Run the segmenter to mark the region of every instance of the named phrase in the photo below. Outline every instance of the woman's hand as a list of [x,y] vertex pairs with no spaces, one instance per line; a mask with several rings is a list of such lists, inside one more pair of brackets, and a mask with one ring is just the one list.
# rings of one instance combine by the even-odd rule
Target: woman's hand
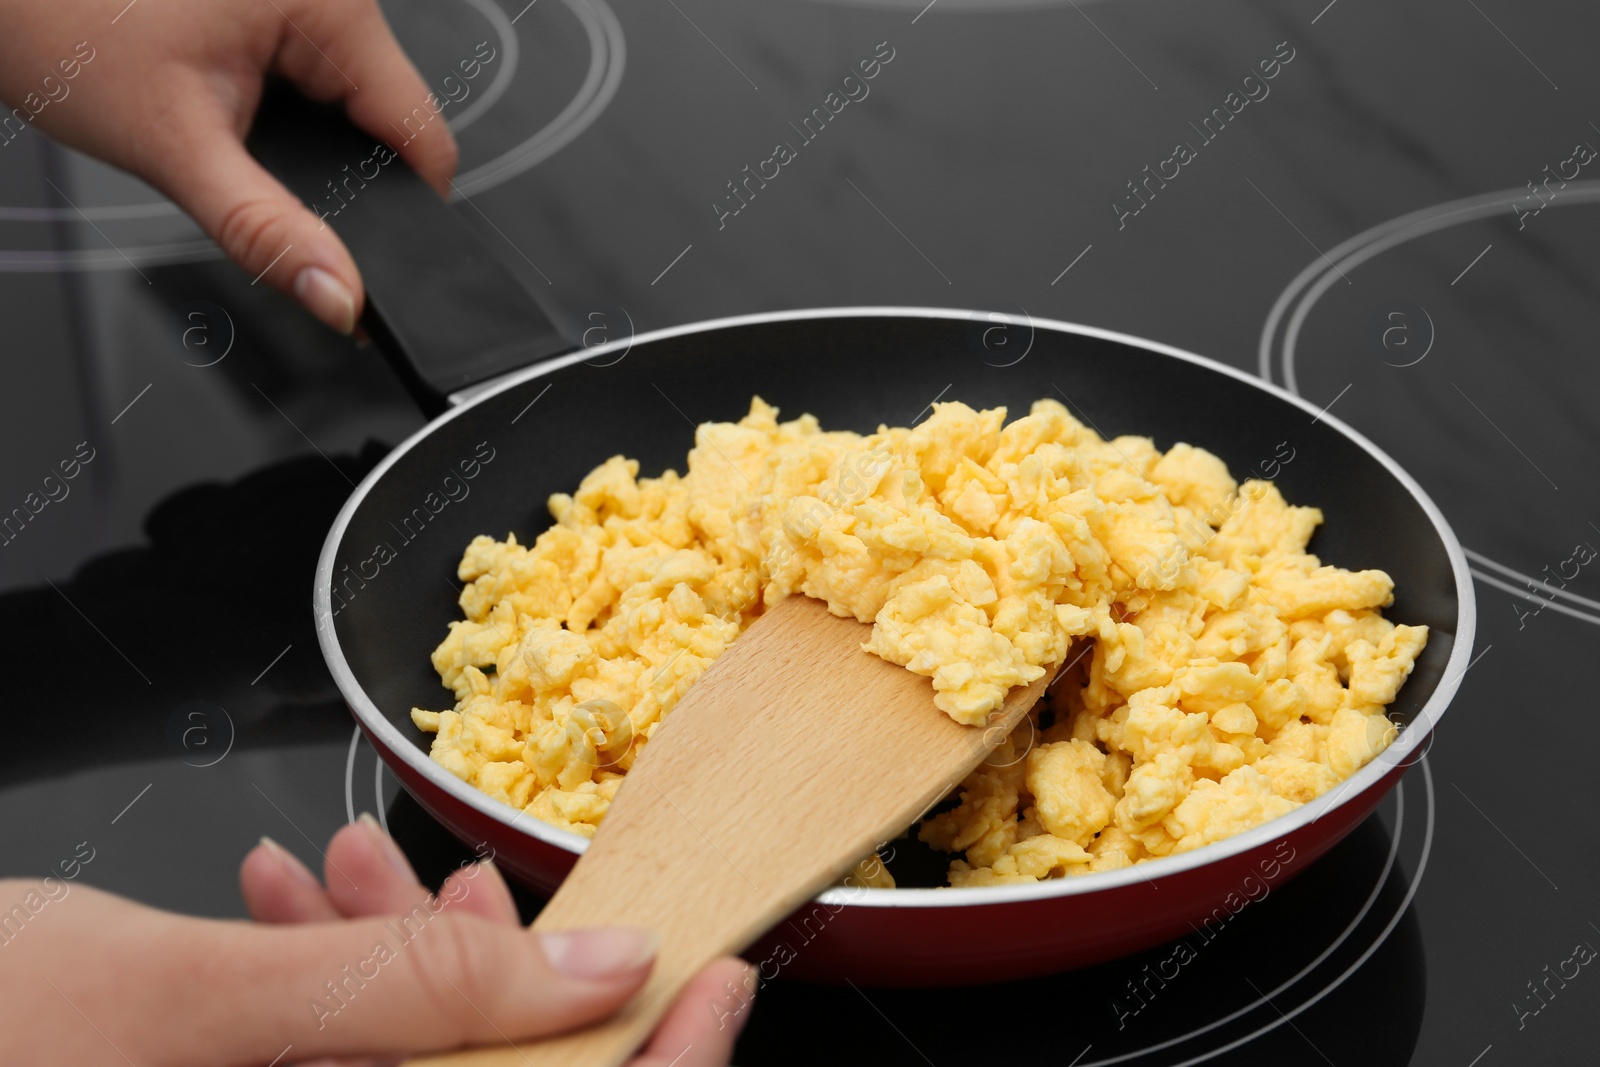
[[[457,163],[457,147],[427,85],[399,47],[374,0],[119,0],[0,0],[0,97],[13,111],[0,114],[0,139],[7,145],[31,124],[50,136],[143,177],[183,207],[249,276],[291,295],[336,331],[351,333],[364,299],[359,273],[341,241],[247,153],[242,142],[259,101],[265,74],[282,73],[313,99],[342,102],[354,124],[389,144],[443,195]],[[394,132],[412,117],[404,143]]]
[[[368,817],[337,832],[326,850],[325,886],[283,848],[265,840],[242,863],[241,884],[254,923],[193,919],[147,908],[90,888],[61,882],[0,881],[0,908],[8,910],[34,892],[25,921],[8,925],[0,956],[0,1063],[259,1065],[334,1059],[347,1063],[394,1062],[404,1055],[542,1036],[585,1025],[614,1013],[642,986],[650,970],[655,942],[643,931],[610,928],[539,935],[521,927],[509,890],[491,863],[473,864],[452,874],[434,897],[420,884],[395,843]],[[632,1067],[723,1067],[743,1022],[747,965],[727,958],[710,966],[690,984]]]

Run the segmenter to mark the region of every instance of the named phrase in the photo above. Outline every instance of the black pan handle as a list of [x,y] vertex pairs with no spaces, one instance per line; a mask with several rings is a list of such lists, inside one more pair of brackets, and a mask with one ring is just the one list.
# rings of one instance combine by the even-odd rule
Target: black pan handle
[[427,413],[442,411],[450,393],[572,349],[525,287],[491,254],[450,207],[388,145],[355,127],[337,106],[314,103],[283,83],[268,85],[247,144],[262,164],[338,232],[361,270],[367,297],[361,323]]

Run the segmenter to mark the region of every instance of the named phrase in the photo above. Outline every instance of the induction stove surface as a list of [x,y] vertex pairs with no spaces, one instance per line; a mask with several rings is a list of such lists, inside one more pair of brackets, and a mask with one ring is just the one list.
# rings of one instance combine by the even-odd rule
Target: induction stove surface
[[[761,5],[623,0],[393,0],[384,10],[431,85],[472,56],[480,71],[447,112],[464,149],[457,210],[570,335],[589,345],[696,319],[818,305],[946,306],[998,313],[1012,330],[1038,316],[1118,330],[1206,355],[1277,383],[1363,432],[1416,477],[1461,537],[1477,583],[1478,641],[1451,714],[1375,816],[1301,876],[1267,890],[1226,922],[1137,956],[1054,977],[936,991],[810,986],[780,976],[765,986],[735,1062],[754,1067],[841,1055],[917,1065],[1006,1058],[1063,1064],[1318,1063],[1497,1065],[1585,1059],[1600,991],[1544,980],[1581,945],[1600,944],[1599,869],[1587,815],[1600,799],[1590,757],[1600,733],[1588,713],[1600,616],[1594,459],[1600,443],[1600,365],[1591,358],[1600,276],[1600,110],[1589,47],[1600,13],[1572,2],[1525,11],[1493,2],[1201,4],[1160,1],[799,0]],[[0,548],[0,617],[17,726],[0,755],[0,875],[41,874],[89,842],[85,881],[164,908],[239,917],[236,864],[267,833],[315,866],[328,835],[362,810],[377,814],[434,883],[470,854],[409,799],[354,728],[317,649],[309,603],[316,552],[351,487],[422,420],[376,352],[330,335],[220,259],[195,226],[146,186],[27,133],[0,154],[0,303],[14,354],[0,369],[3,507],[19,506],[64,461],[79,474]],[[880,73],[836,113],[823,103],[860,61],[879,57]]]

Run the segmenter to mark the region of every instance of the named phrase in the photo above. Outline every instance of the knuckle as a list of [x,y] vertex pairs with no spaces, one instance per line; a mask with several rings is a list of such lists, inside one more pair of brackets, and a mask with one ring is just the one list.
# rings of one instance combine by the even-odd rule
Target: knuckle
[[263,269],[289,242],[291,222],[282,205],[275,201],[262,199],[252,199],[237,202],[225,212],[217,227],[216,240],[230,258],[250,269]]
[[485,977],[496,969],[476,923],[471,918],[445,912],[436,915],[410,945],[410,964],[417,984],[425,997],[453,1027],[457,1040],[466,1041],[485,1036],[481,1033],[484,1017],[494,1018],[497,990]]

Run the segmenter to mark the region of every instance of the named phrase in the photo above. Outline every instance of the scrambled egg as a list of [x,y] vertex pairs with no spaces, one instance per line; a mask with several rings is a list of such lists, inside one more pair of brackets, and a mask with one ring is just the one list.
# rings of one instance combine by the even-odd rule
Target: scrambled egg
[[[638,462],[615,456],[592,471],[573,494],[549,498],[555,524],[529,545],[477,536],[459,565],[462,614],[432,658],[457,703],[453,711],[412,710],[439,764],[488,794],[561,829],[592,836],[633,760],[690,685],[764,608],[796,592],[824,600],[835,614],[874,624],[863,649],[930,679],[937,707],[961,724],[982,724],[1012,688],[1069,664],[1028,718],[960,788],[955,805],[923,821],[920,839],[952,854],[951,885],[983,885],[1085,874],[1197,848],[1262,823],[1318,796],[1377,756],[1396,736],[1385,712],[1427,640],[1426,628],[1391,624],[1379,612],[1393,600],[1388,574],[1328,567],[1304,550],[1322,513],[1288,504],[1269,481],[1235,482],[1217,456],[1183,443],[1161,453],[1147,437],[1103,439],[1050,399],[1007,425],[1005,411],[941,402],[921,425],[862,434],[823,431],[810,414],[782,423],[759,397],[741,421],[699,425],[685,473],[639,478]],[[880,865],[853,874],[864,884],[893,884]]]

